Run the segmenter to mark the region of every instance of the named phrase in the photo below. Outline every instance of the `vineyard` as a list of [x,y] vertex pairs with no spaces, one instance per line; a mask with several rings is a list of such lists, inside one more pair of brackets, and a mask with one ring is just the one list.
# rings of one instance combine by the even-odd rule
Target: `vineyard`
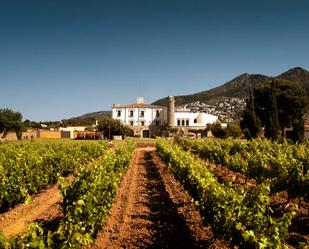
[[[110,208],[112,202],[122,175],[129,164],[130,159],[134,148],[133,144],[120,144],[114,150],[108,149],[106,143],[98,142],[94,143],[86,142],[68,142],[70,143],[35,144],[11,144],[1,145],[2,155],[11,156],[12,160],[2,160],[3,167],[1,173],[3,189],[15,186],[16,191],[7,191],[13,195],[9,198],[10,194],[4,195],[2,203],[5,203],[4,209],[9,205],[13,205],[23,200],[48,184],[58,179],[61,183],[63,217],[57,223],[55,228],[42,223],[35,223],[31,224],[30,228],[26,233],[19,237],[10,239],[0,235],[0,245],[4,248],[60,248],[77,247],[90,244],[93,240],[107,213]],[[74,171],[75,178],[72,183],[67,182],[61,176],[67,174]],[[17,168],[15,172],[9,170],[9,166]]]
[[[255,235],[261,236],[263,232],[254,230],[261,227],[267,227],[267,233],[274,229],[281,238],[273,248],[280,248],[286,243],[288,230],[294,236],[289,236],[289,241],[297,246],[301,247],[308,243],[308,231],[308,224],[309,207],[308,203],[309,189],[309,149],[308,144],[301,144],[275,143],[268,140],[258,140],[247,142],[236,140],[194,140],[181,138],[177,140],[177,146],[173,145],[170,154],[175,153],[179,157],[165,158],[162,152],[162,159],[167,163],[172,164],[178,161],[178,167],[187,160],[193,160],[189,163],[185,163],[193,172],[186,172],[185,177],[181,176],[182,180],[187,182],[193,195],[203,203],[201,207],[206,210],[206,215],[216,218],[216,211],[221,215],[223,211],[235,213],[233,209],[234,203],[226,200],[222,206],[218,200],[213,206],[225,207],[209,214],[209,201],[216,197],[218,190],[209,192],[210,196],[204,195],[203,185],[198,178],[206,179],[202,174],[210,174],[207,179],[214,178],[215,184],[206,182],[216,189],[216,184],[223,188],[237,200],[239,207],[236,206],[237,215],[241,213],[240,209],[253,208],[257,213],[249,213],[246,209],[245,216],[249,214],[258,218],[249,221],[248,226],[241,224],[244,220],[239,217],[233,217],[229,228],[234,227],[235,234],[226,231],[226,236],[230,236],[233,241],[238,235],[242,237],[240,243],[255,243],[257,247],[269,246],[276,236],[269,234],[257,241]],[[245,195],[251,203],[239,202]],[[220,227],[228,225],[228,221],[224,220]],[[241,192],[241,196],[235,196],[234,191]],[[243,178],[242,184],[236,184],[242,181],[236,178]],[[212,188],[206,185],[207,190]],[[191,168],[196,164],[196,169]],[[194,184],[194,180],[200,182]],[[264,221],[259,220],[263,216]],[[179,170],[175,169],[177,175]],[[195,175],[190,177],[190,173]],[[250,233],[251,237],[246,236]]]
[[101,155],[107,150],[107,143],[74,142],[62,143],[56,142],[16,143],[1,144],[0,149],[0,187],[1,191],[0,196],[0,210],[4,211],[20,202],[30,199],[32,194],[36,193],[41,189],[56,181],[61,176],[65,176],[89,160],[97,157]]
[[217,164],[220,164],[236,172],[242,173],[248,178],[254,179],[258,183],[270,181],[271,191],[274,193],[286,190],[290,198],[297,198],[309,201],[309,148],[308,144],[292,145],[285,143],[280,144],[271,142],[268,140],[258,140],[250,142],[244,142],[236,140],[214,140],[196,141],[185,139],[179,139],[178,143],[183,149],[188,150],[204,159],[206,159]]
[[[58,214],[48,219],[37,217],[29,220],[27,229],[18,231],[14,234],[0,229],[0,248],[10,249],[19,248],[90,248],[180,248],[269,248],[307,248],[309,237],[308,231],[309,225],[309,149],[308,144],[291,145],[287,143],[274,143],[267,140],[246,141],[209,139],[205,140],[179,139],[173,140],[157,139],[155,149],[151,143],[137,146],[132,142],[120,142],[111,148],[105,141],[40,141],[9,143],[0,144],[0,220],[3,224],[10,223],[6,218],[19,212],[24,206],[28,208],[36,202],[39,195],[49,191],[50,187],[60,195],[56,202]],[[33,206],[33,213],[39,206]]]

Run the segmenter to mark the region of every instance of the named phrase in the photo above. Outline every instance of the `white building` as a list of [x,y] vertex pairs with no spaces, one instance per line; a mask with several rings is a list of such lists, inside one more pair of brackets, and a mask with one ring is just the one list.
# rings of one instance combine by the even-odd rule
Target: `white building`
[[205,128],[207,124],[211,124],[217,121],[218,117],[217,116],[205,113],[195,112],[190,112],[190,110],[183,108],[176,108],[174,115],[175,122],[174,120],[175,127],[184,126],[182,127],[188,126],[192,129],[196,128],[200,129]]
[[135,103],[125,105],[119,104],[114,104],[112,107],[112,118],[120,121],[131,129],[135,136],[150,137],[161,135],[163,128],[167,126],[177,128],[182,131],[187,131],[190,129],[205,129],[206,125],[217,121],[219,117],[204,113],[193,113],[186,109],[178,109],[174,107],[174,98],[170,96],[169,108],[162,106],[153,105],[145,103],[143,98],[138,98]]
[[79,131],[85,131],[86,127],[87,126],[72,126],[68,127],[61,127],[60,126],[59,131],[63,131],[71,133],[70,134],[70,138],[72,139],[76,138],[74,136],[74,132]]
[[167,108],[162,106],[151,105],[144,102],[144,98],[138,98],[136,102],[131,104],[124,105],[120,104],[114,104],[112,107],[112,118],[120,121],[124,124],[128,126],[133,132],[135,136],[147,137],[151,137],[157,135],[158,131],[162,130],[162,127],[166,125],[167,116]]

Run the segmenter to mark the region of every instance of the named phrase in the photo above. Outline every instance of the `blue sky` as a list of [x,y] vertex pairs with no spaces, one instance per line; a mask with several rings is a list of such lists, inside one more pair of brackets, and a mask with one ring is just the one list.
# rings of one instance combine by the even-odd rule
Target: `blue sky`
[[168,95],[184,95],[213,88],[224,83],[242,73],[257,73],[275,76],[293,67],[300,66],[309,71],[309,1],[305,0],[245,0],[193,0],[183,1],[165,0],[117,1],[37,0],[17,1],[0,1],[0,108],[6,107],[22,112],[24,119],[37,120],[58,120],[100,110],[109,110],[113,103],[131,103],[141,94],[149,103]]

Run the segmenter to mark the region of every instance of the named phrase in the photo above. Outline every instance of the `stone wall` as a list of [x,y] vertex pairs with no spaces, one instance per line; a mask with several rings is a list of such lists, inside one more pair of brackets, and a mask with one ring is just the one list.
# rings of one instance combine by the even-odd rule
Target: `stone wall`
[[[4,133],[0,133],[0,141],[14,141],[18,140],[15,132],[9,132],[5,138],[2,138],[3,134]],[[22,135],[22,140],[26,140],[30,139],[37,138],[37,132],[35,131],[30,131],[28,132],[23,132]]]
[[39,138],[50,139],[57,139],[61,138],[61,131],[54,131],[41,130],[38,132],[38,136]]

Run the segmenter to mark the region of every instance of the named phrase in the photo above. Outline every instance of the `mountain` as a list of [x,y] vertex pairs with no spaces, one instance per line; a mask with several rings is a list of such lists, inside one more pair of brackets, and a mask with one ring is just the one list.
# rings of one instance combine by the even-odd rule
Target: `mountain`
[[276,77],[278,78],[296,82],[304,86],[309,97],[309,72],[299,67],[295,67],[283,73]]
[[[178,96],[174,96],[175,100],[177,106],[184,106],[193,111],[201,111],[216,115],[221,119],[228,122],[234,120],[238,120],[242,111],[245,107],[245,103],[244,99],[248,96],[249,88],[254,86],[259,83],[263,83],[275,78],[293,81],[297,82],[304,86],[309,96],[309,72],[304,69],[299,67],[295,67],[275,77],[258,74],[252,74],[244,73],[220,86],[206,91],[199,92],[194,94]],[[105,117],[111,117],[111,111],[100,111],[96,112],[88,113],[76,118],[93,118],[100,120]],[[151,104],[167,106],[168,98],[165,97],[154,102]]]
[[[198,101],[211,104],[217,101],[221,98],[228,97],[234,97],[243,98],[248,96],[248,91],[250,86],[254,87],[257,83],[263,83],[272,79],[273,77],[268,76],[259,74],[250,74],[244,73],[230,81],[218,87],[205,91],[199,92],[194,94],[178,96],[174,96],[175,98],[176,105],[183,105],[194,102]],[[298,67],[289,70],[273,78],[278,78],[297,82],[303,85],[309,96],[309,72],[302,68]],[[169,98],[165,97],[154,102],[153,104],[158,105],[162,105],[167,106],[168,99]]]
[[75,117],[81,119],[91,118],[95,118],[95,119],[100,121],[101,120],[106,117],[111,117],[111,111],[96,111],[98,112],[87,113],[82,115],[78,117]]
[[[175,96],[175,100],[176,106],[183,106],[193,111],[197,111],[206,112],[218,116],[222,120],[228,122],[235,120],[239,120],[241,112],[245,109],[245,103],[244,99],[248,96],[250,87],[253,87],[257,84],[267,82],[274,78],[276,78],[293,81],[303,85],[309,97],[309,72],[299,67],[295,67],[275,77],[258,74],[249,74],[245,73],[240,75],[232,80],[218,87],[208,90],[189,95]],[[154,102],[153,104],[167,106],[169,98],[165,97]]]
[[[193,94],[180,96],[174,96],[176,105],[184,105],[189,103],[198,101],[210,104],[215,102],[223,97],[234,97],[243,98],[247,96],[250,86],[255,86],[256,84],[268,81],[272,78],[264,75],[256,74],[249,74],[245,73],[230,81],[221,86],[205,91]],[[164,105],[166,106],[168,102],[168,98],[167,97],[156,101],[152,104],[159,105]]]

